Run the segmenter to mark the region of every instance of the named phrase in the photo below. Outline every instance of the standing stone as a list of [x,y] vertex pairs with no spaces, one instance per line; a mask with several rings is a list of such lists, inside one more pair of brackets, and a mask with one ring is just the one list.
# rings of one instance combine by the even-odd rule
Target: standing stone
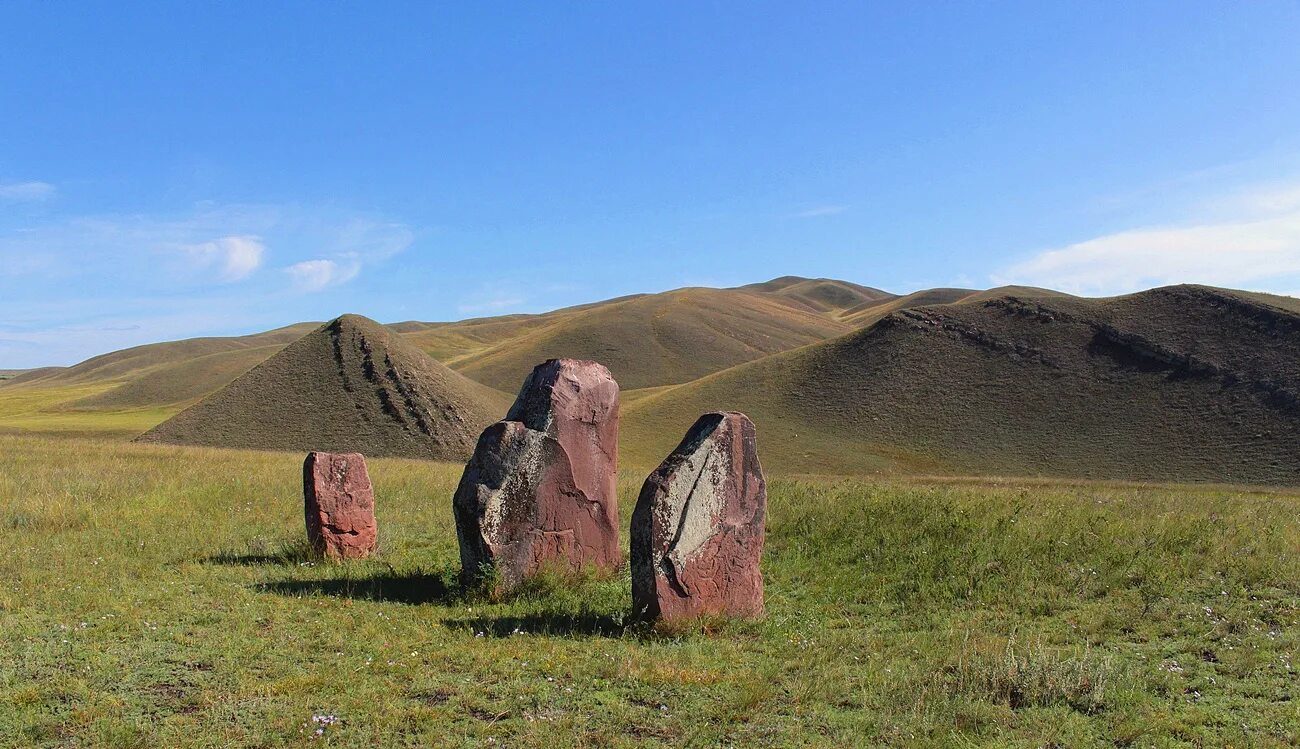
[[742,413],[729,412],[703,414],[670,456],[645,480],[631,522],[631,548],[633,615],[645,619],[681,620],[703,615],[760,617],[764,610],[764,592],[760,563],[765,538],[766,486],[757,453],[755,427],[750,419]]
[[317,553],[336,559],[367,558],[377,548],[377,526],[374,513],[374,495],[364,456],[359,453],[344,453],[310,452],[303,467],[306,529],[309,542]]
[[500,590],[506,590],[546,566],[575,570],[585,565],[614,570],[620,565],[616,484],[619,410],[619,388],[607,369],[596,362],[555,358],[537,366],[527,379],[505,419],[485,429],[459,483],[453,502],[462,566],[462,579],[468,584],[478,583],[489,570],[494,569]]

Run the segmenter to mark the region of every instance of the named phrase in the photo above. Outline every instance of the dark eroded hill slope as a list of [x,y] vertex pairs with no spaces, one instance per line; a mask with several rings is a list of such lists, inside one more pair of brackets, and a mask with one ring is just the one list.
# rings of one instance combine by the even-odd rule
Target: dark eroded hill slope
[[757,421],[764,456],[779,469],[837,473],[885,470],[1055,475],[1079,477],[1300,484],[1300,316],[1282,299],[1194,286],[1175,286],[1109,299],[1007,296],[971,303],[900,310],[861,331],[728,370],[683,386],[667,388],[629,406],[625,420],[630,457],[650,464],[666,453],[700,412],[720,408],[744,410]]
[[140,440],[224,447],[299,450],[361,451],[369,455],[460,460],[468,457],[482,428],[504,415],[509,400],[506,395],[469,380],[438,363],[398,335],[363,317],[347,314],[319,328],[260,363],[216,393],[142,435]]

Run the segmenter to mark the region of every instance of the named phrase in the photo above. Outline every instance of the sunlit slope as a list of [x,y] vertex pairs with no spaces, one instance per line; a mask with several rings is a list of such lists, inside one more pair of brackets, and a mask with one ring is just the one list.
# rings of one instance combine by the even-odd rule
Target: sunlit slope
[[308,334],[231,382],[226,387],[146,433],[140,440],[204,446],[290,450],[360,451],[369,455],[458,460],[468,457],[481,430],[504,414],[509,398],[446,368],[395,333],[364,317],[346,314]]
[[189,405],[221,388],[284,348],[282,344],[220,352],[161,364],[142,371],[104,392],[69,403],[71,409],[106,410],[126,408],[157,407],[172,405]]
[[569,309],[537,315],[509,315],[442,323],[410,322],[398,323],[389,327],[400,333],[414,344],[436,359],[445,363],[453,363],[458,359],[476,354],[501,343],[526,336],[553,323],[560,317],[571,314]]
[[61,406],[68,410],[97,410],[182,407],[217,390],[316,327],[320,323],[302,323],[248,336],[199,338],[145,345],[97,356],[71,367],[34,370],[9,382],[8,387],[40,389],[51,393],[74,392],[73,388],[89,385],[102,385],[92,395],[67,400]]
[[257,334],[234,337],[204,337],[144,345],[96,356],[72,367],[59,369],[31,382],[38,381],[48,384],[69,384],[121,380],[161,365],[169,365],[185,360],[218,353],[243,350],[274,345],[285,346],[319,326],[319,323],[300,323]]
[[66,368],[63,367],[42,367],[33,369],[16,369],[0,370],[0,386],[8,384],[21,384],[22,382],[33,381],[46,377]]
[[732,289],[693,288],[617,300],[565,313],[480,352],[448,360],[449,366],[473,379],[502,390],[514,391],[534,365],[549,358],[568,357],[598,360],[608,367],[625,390],[686,382],[727,367],[844,333],[851,327],[826,315],[765,294]]
[[868,328],[822,343],[753,362],[638,400],[625,409],[625,456],[648,465],[665,455],[699,413],[721,407],[746,411],[757,421],[763,460],[780,471],[848,473],[895,470],[1300,484],[1300,314],[1263,296],[1195,286],[1176,286],[1108,299],[1006,296],[975,303],[925,307],[892,313]]
[[763,293],[809,311],[839,316],[852,309],[884,302],[897,298],[897,295],[878,289],[833,279],[820,278],[811,279],[794,276],[784,276],[766,282],[741,286],[739,290]]
[[[678,383],[777,351],[842,334],[851,327],[837,320],[847,306],[893,295],[839,281],[789,277],[741,289],[687,289],[659,294],[626,296],[535,315],[509,315],[448,323],[406,322],[386,326],[439,361],[513,394],[531,367],[552,355],[601,359],[613,367],[625,389]],[[31,370],[0,382],[0,387],[33,389],[18,399],[27,404],[44,403],[43,412],[92,433],[101,422],[107,431],[118,433],[123,423],[143,424],[146,428],[214,393],[316,327],[318,323],[304,323],[250,336],[194,339],[146,345],[98,356],[72,367]],[[23,425],[41,416],[24,410]],[[117,416],[126,411],[135,412],[126,423]]]

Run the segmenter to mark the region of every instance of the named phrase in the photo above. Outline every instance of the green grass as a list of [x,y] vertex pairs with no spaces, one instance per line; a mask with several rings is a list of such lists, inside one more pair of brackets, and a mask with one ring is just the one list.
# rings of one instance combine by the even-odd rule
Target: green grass
[[[1278,491],[1023,482],[771,481],[767,555],[768,617],[759,623],[708,622],[676,633],[623,628],[628,579],[537,580],[516,599],[494,603],[459,592],[450,504],[458,466],[395,460],[372,461],[383,551],[377,560],[345,564],[316,563],[301,546],[300,456],[0,436],[0,696],[0,747],[541,746],[916,746],[1289,746],[1300,729],[1300,495]],[[312,714],[335,714],[341,722],[316,740],[308,734]],[[628,474],[621,484],[626,519],[641,476]]]
[[114,383],[92,383],[75,385],[41,386],[16,385],[0,388],[0,433],[72,436],[99,436],[121,439],[129,439],[164,421],[178,411],[179,407],[148,407],[93,411],[76,409],[71,406],[78,400],[97,396],[114,387]]

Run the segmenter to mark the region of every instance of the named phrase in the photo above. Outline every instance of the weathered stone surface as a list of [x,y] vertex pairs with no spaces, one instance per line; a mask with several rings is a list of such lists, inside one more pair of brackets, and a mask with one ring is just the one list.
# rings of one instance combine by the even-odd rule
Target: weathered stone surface
[[374,511],[374,495],[364,456],[359,453],[344,453],[310,452],[304,463],[304,508],[308,540],[317,552],[331,558],[348,559],[368,557],[377,547],[377,527]]
[[619,387],[605,367],[590,361],[559,359],[539,364],[527,379],[505,419],[485,429],[464,472],[453,501],[464,580],[473,584],[492,568],[501,587],[509,588],[548,564],[573,570],[585,565],[613,569],[620,564],[616,484],[619,407]]
[[645,480],[631,522],[633,615],[647,619],[679,620],[704,615],[758,617],[764,612],[764,593],[760,563],[765,537],[766,489],[756,446],[756,430],[751,420],[739,412],[703,414],[670,456]]

